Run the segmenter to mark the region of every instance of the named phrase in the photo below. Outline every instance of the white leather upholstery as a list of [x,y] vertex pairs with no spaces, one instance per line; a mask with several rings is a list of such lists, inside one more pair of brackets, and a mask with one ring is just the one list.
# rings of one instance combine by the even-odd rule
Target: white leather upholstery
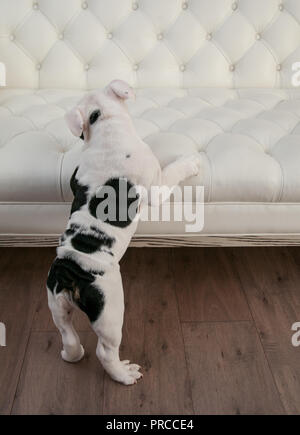
[[[203,157],[203,172],[192,181],[205,186],[205,196],[207,202],[230,201],[300,202],[300,180],[299,173],[300,151],[300,92],[277,90],[247,89],[241,90],[199,89],[146,89],[137,91],[137,100],[129,105],[139,134],[152,148],[163,166],[181,155],[199,151]],[[42,90],[17,94],[8,90],[0,94],[0,124],[2,134],[0,138],[0,201],[58,201],[71,200],[72,196],[69,186],[69,179],[77,163],[83,142],[71,135],[63,118],[66,109],[73,106],[82,93],[59,90]]]
[[[87,90],[103,86],[114,77],[129,81],[136,89],[137,99],[129,105],[139,134],[151,146],[163,166],[182,154],[198,151],[203,157],[203,172],[191,181],[205,186],[206,220],[204,232],[213,233],[252,233],[300,232],[296,216],[300,206],[300,90],[291,87],[292,64],[300,59],[300,0],[138,0],[63,0],[0,0],[0,60],[7,66],[7,88],[0,89],[0,212],[0,233],[26,233],[56,234],[63,230],[68,208],[64,203],[72,199],[68,181],[81,153],[82,143],[70,134],[63,119],[64,114]],[[174,224],[141,224],[140,233],[182,233],[182,227]]]
[[299,41],[300,37],[300,0],[35,0],[0,0],[0,59],[7,65],[8,87],[49,88],[68,88],[91,89],[106,85],[114,76],[125,80],[135,87],[163,86],[174,87],[291,87],[291,65],[300,59]]

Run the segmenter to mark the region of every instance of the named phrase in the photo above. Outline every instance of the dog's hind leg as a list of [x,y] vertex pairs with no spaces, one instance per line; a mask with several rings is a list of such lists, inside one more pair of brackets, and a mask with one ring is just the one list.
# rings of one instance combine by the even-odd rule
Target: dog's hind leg
[[48,289],[48,304],[52,314],[53,320],[60,332],[62,337],[63,346],[63,350],[61,351],[61,355],[64,360],[68,362],[76,362],[82,359],[84,355],[84,350],[81,344],[78,335],[73,326],[72,320],[72,316],[74,308],[63,293],[55,295]]
[[136,383],[138,379],[143,375],[139,372],[140,366],[136,364],[130,364],[129,360],[120,361],[119,354],[119,348],[122,337],[122,330],[124,310],[124,301],[122,281],[119,267],[115,267],[112,271],[107,271],[104,276],[99,279],[99,285],[104,296],[105,303],[102,311],[98,319],[91,324],[98,337],[98,342],[96,352],[98,358],[109,375],[115,380],[126,385],[130,385]]

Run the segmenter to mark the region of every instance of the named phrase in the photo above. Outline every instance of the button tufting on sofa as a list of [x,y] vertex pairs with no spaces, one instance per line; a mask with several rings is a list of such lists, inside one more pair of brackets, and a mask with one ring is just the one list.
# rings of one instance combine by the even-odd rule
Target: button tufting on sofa
[[[176,89],[158,89],[138,89],[136,101],[129,106],[139,134],[152,148],[163,164],[184,153],[198,151],[204,156],[205,172],[198,176],[198,183],[204,183],[207,197],[212,201],[283,201],[300,202],[300,182],[297,168],[293,169],[295,160],[300,158],[299,142],[300,138],[300,100],[286,91],[262,89],[232,90],[187,89],[183,91]],[[45,90],[17,92],[8,91],[0,106],[0,128],[3,133],[0,142],[0,201],[45,201],[61,201],[61,191],[57,188],[62,184],[64,198],[70,200],[71,196],[68,181],[82,148],[82,141],[71,135],[66,126],[63,117],[66,110],[83,95],[79,91]],[[12,164],[12,160],[28,163],[22,169]],[[7,185],[15,186],[12,190],[7,190]]]
[[[222,0],[216,14],[214,2],[170,2],[166,3],[145,1],[140,4],[125,0],[117,10],[111,11],[109,5],[106,13],[101,2],[81,2],[69,0],[69,10],[50,7],[48,2],[39,2],[39,13],[28,13],[26,0],[20,0],[17,14],[6,13],[6,8],[11,9],[14,3],[0,3],[0,13],[8,18],[8,27],[0,31],[0,43],[1,62],[5,62],[7,70],[7,86],[11,88],[45,88],[49,87],[66,88],[86,88],[91,89],[104,86],[111,77],[112,71],[135,87],[167,86],[176,87],[181,83],[180,69],[174,67],[182,63],[190,65],[189,72],[185,77],[183,86],[200,87],[227,87],[233,84],[227,73],[229,59],[233,64],[242,63],[234,82],[235,87],[265,87],[274,86],[291,87],[291,64],[297,60],[297,51],[300,35],[298,3],[292,3],[285,7],[284,14],[276,13],[279,3],[267,1],[261,14],[256,9],[256,2],[245,0],[239,3]],[[87,78],[81,76],[83,62],[93,62],[95,73]],[[17,42],[12,55],[4,48],[6,39],[15,34]],[[134,58],[139,63],[143,62],[144,68],[139,75],[131,75],[130,70]],[[281,74],[279,83],[276,78],[276,59],[285,61],[287,66]],[[33,60],[43,63],[43,74],[37,77],[32,66]],[[255,44],[255,35],[261,35],[263,30],[264,44]],[[165,44],[154,44],[164,34],[168,36]],[[58,35],[64,33],[64,42],[57,45]],[[238,13],[230,14],[231,7],[238,7]],[[210,41],[213,33],[214,44],[205,44],[205,40]],[[38,34],[42,35],[43,44],[39,43]],[[110,48],[103,41],[110,38]],[[21,64],[23,74],[17,73]],[[168,73],[162,74],[162,66]],[[187,13],[181,11],[188,6]],[[88,7],[88,13],[81,12]],[[137,31],[140,39],[137,45]],[[279,36],[284,32],[284,38]]]

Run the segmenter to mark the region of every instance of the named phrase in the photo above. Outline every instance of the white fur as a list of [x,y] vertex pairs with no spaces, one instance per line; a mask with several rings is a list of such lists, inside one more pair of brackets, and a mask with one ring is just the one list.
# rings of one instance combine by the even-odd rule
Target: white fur
[[[134,184],[142,186],[149,191],[152,185],[159,186],[166,185],[170,187],[176,185],[186,178],[198,173],[200,165],[199,155],[185,156],[162,169],[158,161],[147,144],[138,137],[127,109],[124,100],[134,95],[132,89],[124,82],[115,79],[102,91],[98,91],[85,96],[75,108],[66,115],[66,120],[72,132],[79,136],[83,132],[85,140],[85,148],[82,154],[77,178],[81,184],[89,186],[89,195],[95,194],[98,187],[104,185],[107,180],[113,177],[125,177]],[[139,371],[139,366],[119,359],[119,347],[121,342],[124,306],[122,281],[119,268],[119,263],[136,229],[137,222],[132,222],[126,229],[112,226],[95,218],[89,213],[87,204],[71,216],[69,224],[76,223],[88,229],[92,224],[116,240],[112,249],[114,257],[103,251],[88,255],[75,250],[68,240],[56,250],[59,257],[73,258],[83,269],[100,269],[105,271],[104,275],[95,279],[105,297],[105,304],[102,313],[92,326],[98,336],[97,355],[103,366],[113,379],[127,385],[135,383],[142,375]],[[62,358],[67,361],[75,362],[81,359],[84,353],[77,334],[73,328],[71,319],[73,308],[73,304],[66,291],[55,295],[48,291],[49,305],[52,312],[54,321],[61,333],[63,344]],[[95,109],[99,109],[102,115],[93,125],[89,125],[89,116]],[[131,158],[125,158],[129,153]]]

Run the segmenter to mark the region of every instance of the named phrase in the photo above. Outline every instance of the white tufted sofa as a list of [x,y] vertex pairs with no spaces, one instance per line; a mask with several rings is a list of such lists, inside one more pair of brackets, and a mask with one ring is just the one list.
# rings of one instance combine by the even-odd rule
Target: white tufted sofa
[[201,234],[184,233],[184,222],[140,223],[135,244],[295,244],[300,242],[300,91],[292,85],[292,65],[300,59],[300,0],[294,0],[57,0],[0,0],[0,62],[6,63],[7,87],[0,89],[0,245],[35,244],[46,245],[55,244],[66,223],[72,198],[69,186],[69,179],[81,153],[82,143],[70,134],[63,119],[64,113],[88,90],[101,87],[114,78],[124,79],[136,88],[137,100],[129,105],[139,134],[151,146],[163,166],[182,154],[198,151],[203,157],[203,173],[188,182],[205,185],[205,225]]

